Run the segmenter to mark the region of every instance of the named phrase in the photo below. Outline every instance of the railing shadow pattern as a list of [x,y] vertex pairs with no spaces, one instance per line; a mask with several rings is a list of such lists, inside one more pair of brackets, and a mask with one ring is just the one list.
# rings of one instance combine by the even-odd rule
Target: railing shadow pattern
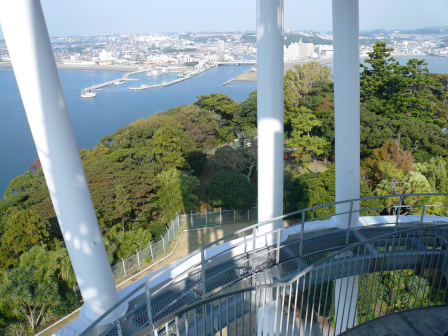
[[[348,225],[344,230],[321,222],[332,215],[311,218],[325,208],[333,209],[338,202],[298,211],[278,218],[283,220],[288,218],[297,224],[257,236],[257,228],[273,220],[261,222],[231,234],[203,247],[166,268],[165,272],[173,270],[189,259],[189,267],[180,271],[169,280],[154,288],[148,285],[160,275],[150,276],[146,282],[127,295],[124,301],[145,287],[146,299],[134,307],[101,335],[148,335],[152,332],[169,334],[172,327],[175,333],[208,335],[224,331],[228,334],[251,333],[253,328],[260,331],[259,307],[271,306],[271,301],[281,309],[288,310],[285,314],[277,314],[275,309],[265,313],[278,322],[277,331],[289,328],[290,335],[294,335],[294,318],[299,320],[298,330],[304,335],[319,329],[329,334],[338,333],[349,325],[359,323],[385,313],[402,302],[416,305],[413,293],[420,292],[413,281],[415,277],[420,277],[417,283],[425,283],[420,274],[435,274],[446,283],[432,260],[443,263],[445,248],[445,228],[439,227],[435,217],[429,223],[427,213],[442,214],[445,207],[441,201],[429,206],[415,201],[447,197],[446,193],[373,197],[347,201],[351,210],[336,215],[348,215]],[[340,319],[336,308],[328,304],[335,301],[335,284],[336,279],[357,277],[349,286],[358,288],[384,302],[385,294],[379,295],[381,291],[390,295],[396,282],[382,279],[399,279],[395,269],[406,276],[404,283],[412,279],[408,287],[413,290],[402,292],[403,300],[372,306],[366,303],[363,313],[358,318],[337,323]],[[350,227],[352,215],[377,215],[381,213],[396,213],[390,217],[383,217],[383,223],[366,227]],[[298,318],[295,312],[289,319],[290,312],[283,303],[294,300],[294,310],[301,310]],[[363,209],[362,204],[371,204],[370,200],[380,200],[382,205]],[[434,229],[428,225],[436,226],[439,234],[426,237],[423,232]],[[419,233],[408,236],[406,243],[400,235],[411,230]],[[392,261],[386,253],[406,253]],[[217,250],[216,246],[241,236],[246,235]],[[433,253],[428,265],[420,262]],[[355,201],[361,204],[361,210],[353,210]],[[100,319],[81,335],[86,335],[98,323]],[[296,302],[298,298],[307,304],[298,307]],[[395,265],[392,271],[386,261]],[[213,329],[206,326],[213,321]],[[356,304],[357,311],[363,306]],[[277,296],[281,298],[282,304],[277,300]],[[282,319],[286,314],[288,322]],[[302,311],[308,315],[303,318]],[[176,327],[176,323],[185,327]],[[257,323],[252,321],[257,316]]]
[[[205,210],[204,213],[177,214],[175,219],[173,219],[165,235],[161,236],[152,243],[150,242],[148,247],[140,251],[137,250],[135,254],[128,258],[124,259],[119,263],[111,267],[113,276],[115,281],[122,279],[131,273],[147,265],[152,261],[160,257],[165,254],[169,246],[181,227],[188,227],[192,228],[215,225],[233,223],[243,221],[257,221],[257,209],[253,208],[245,211],[228,210],[210,211]],[[76,295],[79,291],[79,286],[72,287]]]
[[[336,335],[356,325],[387,314],[426,306],[447,304],[448,282],[442,277],[447,270],[448,224],[435,224],[427,227],[400,229],[388,228],[380,230],[390,232],[349,246],[324,258],[301,272],[288,282],[253,286],[238,290],[234,290],[203,300],[163,318],[141,330],[140,335],[208,335],[252,335],[257,334],[282,335]],[[354,278],[354,282],[344,281],[337,292],[335,281],[342,278]],[[373,234],[367,229],[358,229],[357,234]],[[122,335],[125,329],[121,323]],[[349,299],[355,294],[355,300]]]

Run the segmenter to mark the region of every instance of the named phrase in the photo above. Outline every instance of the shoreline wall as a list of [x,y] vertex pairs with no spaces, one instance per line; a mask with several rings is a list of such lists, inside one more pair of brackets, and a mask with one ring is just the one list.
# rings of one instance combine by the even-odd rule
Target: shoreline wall
[[[112,65],[89,65],[77,65],[57,64],[58,69],[69,70],[75,70],[98,71],[109,71],[130,72],[139,70],[141,66]],[[302,65],[313,61],[323,65],[329,64],[333,63],[333,58],[326,58],[324,59],[315,59],[301,60],[289,62],[284,62],[285,71],[291,68],[292,66],[297,64]],[[396,57],[439,57],[437,56],[427,55],[421,54],[397,54],[391,56]],[[11,63],[5,62],[0,62],[0,69],[12,69]],[[369,57],[367,56],[361,56],[360,60]]]

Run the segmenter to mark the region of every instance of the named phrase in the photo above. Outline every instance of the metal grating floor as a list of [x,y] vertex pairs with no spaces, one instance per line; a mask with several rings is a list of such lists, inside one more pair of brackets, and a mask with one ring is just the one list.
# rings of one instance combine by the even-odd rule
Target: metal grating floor
[[[255,267],[255,280],[257,284],[265,284],[286,281],[304,269],[331,254],[346,247],[347,232],[333,232],[304,240],[302,248],[303,256],[299,258],[300,244],[300,237],[292,241],[287,241],[286,245],[281,247],[278,264],[275,246],[268,246],[258,250],[255,258],[251,259],[251,253],[244,253],[231,259],[208,268],[205,272],[207,297],[230,290],[251,286],[253,281],[252,262]],[[157,320],[190,304],[199,301],[203,298],[202,280],[201,269],[192,270],[185,278],[170,285],[169,288],[151,298],[152,313],[153,319]],[[145,301],[131,315],[122,320],[122,336],[131,336],[148,324],[148,315]],[[427,249],[438,244],[437,239],[419,239],[415,237],[406,239],[405,233],[402,238],[388,241],[384,240],[384,250],[395,248],[402,248],[408,250],[418,250]],[[380,228],[362,228],[358,230],[359,234],[350,231],[348,240],[350,245],[368,239],[392,232],[394,228],[384,227]],[[118,336],[118,331],[115,326],[105,336]],[[202,314],[202,310],[197,310],[198,317]]]

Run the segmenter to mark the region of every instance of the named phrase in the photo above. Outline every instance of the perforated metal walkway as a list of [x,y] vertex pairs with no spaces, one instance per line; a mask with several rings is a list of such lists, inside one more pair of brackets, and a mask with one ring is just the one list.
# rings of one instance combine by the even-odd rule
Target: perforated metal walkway
[[365,323],[339,335],[341,336],[388,336],[392,335],[399,336],[443,336],[448,335],[448,306],[438,306],[434,307],[428,307],[409,310],[396,313],[381,317]]
[[[289,236],[278,251],[274,245],[257,249],[254,259],[249,252],[228,258],[219,264],[209,265],[205,270],[205,285],[207,297],[223,292],[252,286],[254,284],[266,284],[287,281],[309,266],[314,264],[325,257],[346,247],[365,240],[408,228],[414,224],[410,223],[397,229],[385,226],[360,228],[349,232],[345,231],[338,231],[307,238],[302,242],[302,254],[300,254],[300,234]],[[156,295],[151,298],[151,314],[154,322],[188,305],[203,299],[202,274],[199,266]],[[428,228],[426,238],[409,237],[385,241],[379,246],[370,246],[370,256],[376,256],[383,251],[394,249],[398,249],[403,252],[402,258],[412,258],[415,254],[415,264],[421,262],[422,251],[440,254],[445,252],[447,248],[447,233],[444,228],[434,238],[434,233]],[[147,304],[144,299],[141,304],[133,308],[133,312],[121,321],[122,334],[125,336],[138,335],[138,331],[148,324],[148,317]],[[359,272],[364,272],[373,265],[363,262]],[[112,328],[106,336],[118,336],[117,328]],[[329,278],[336,279],[346,275],[340,273],[332,274]],[[353,266],[351,276],[358,271]]]

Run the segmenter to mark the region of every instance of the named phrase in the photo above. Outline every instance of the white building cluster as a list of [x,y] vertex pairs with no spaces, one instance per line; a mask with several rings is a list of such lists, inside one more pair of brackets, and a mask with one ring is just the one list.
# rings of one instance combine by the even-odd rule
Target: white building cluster
[[299,42],[293,43],[287,47],[285,45],[284,50],[284,60],[287,61],[303,60],[311,57],[315,57],[314,44],[312,43],[304,43],[301,41]]

